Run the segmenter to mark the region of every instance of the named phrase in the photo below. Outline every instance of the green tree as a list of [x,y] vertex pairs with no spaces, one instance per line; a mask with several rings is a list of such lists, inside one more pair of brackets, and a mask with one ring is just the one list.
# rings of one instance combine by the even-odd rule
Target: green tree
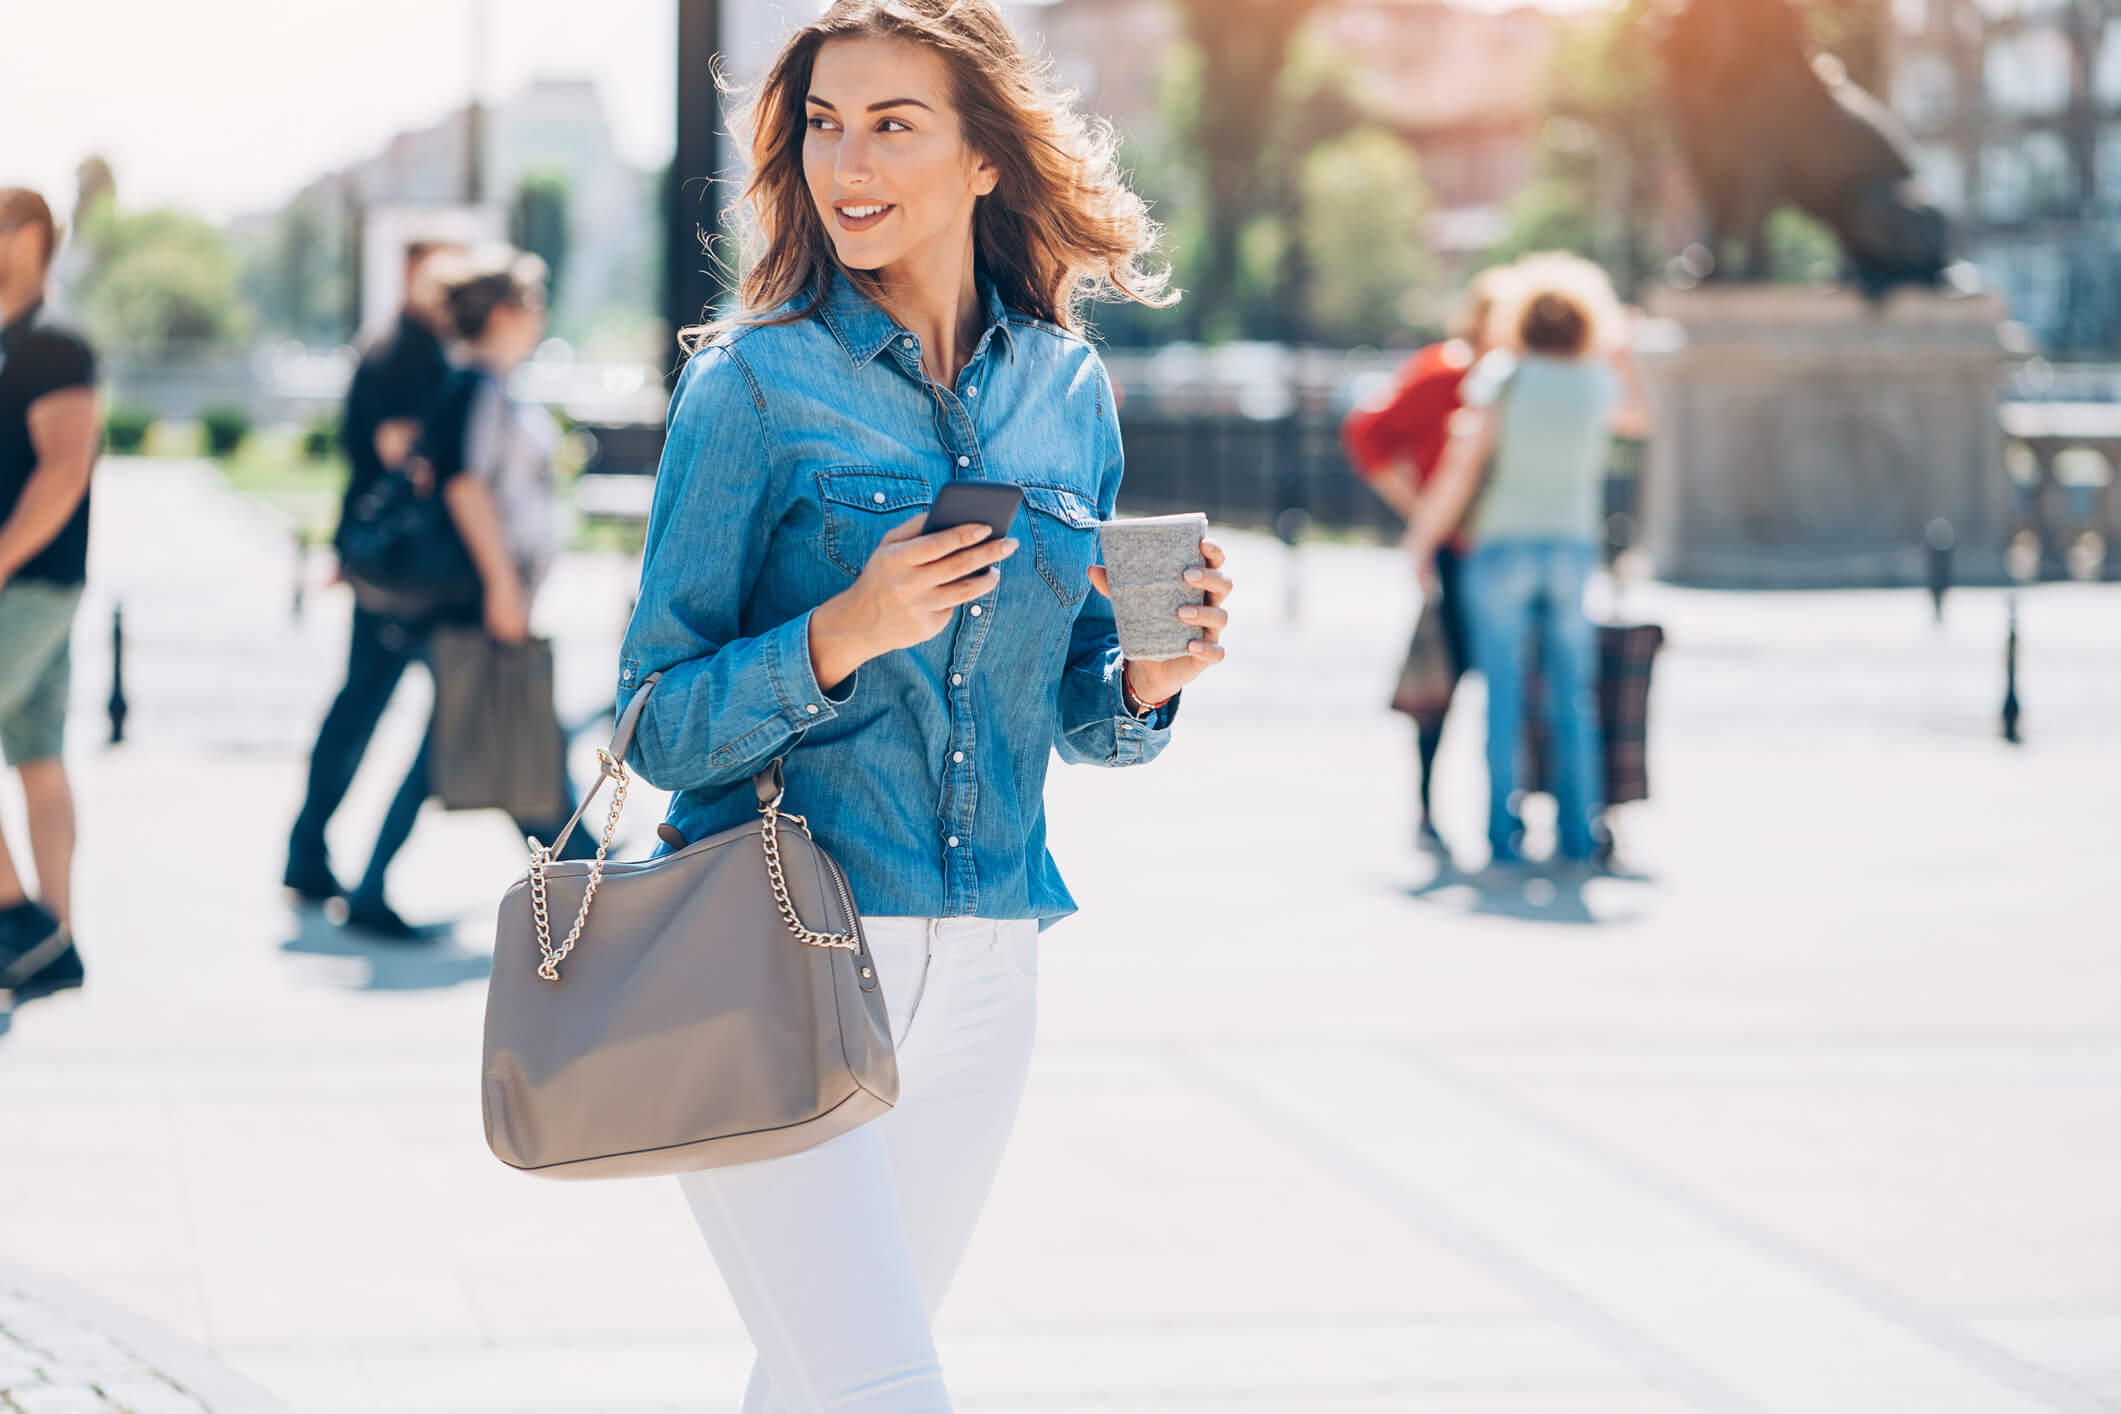
[[242,251],[242,289],[255,308],[264,330],[311,340],[335,340],[351,333],[348,312],[351,301],[353,253],[346,229],[351,220],[336,199],[325,190],[304,193],[275,216],[267,229],[246,242]]
[[169,207],[124,214],[106,197],[91,209],[83,231],[91,255],[74,291],[87,325],[99,343],[153,360],[181,344],[230,343],[247,336],[253,319],[239,292],[239,258],[220,230],[193,215]]
[[550,303],[557,305],[569,250],[569,185],[564,172],[531,172],[522,178],[511,203],[509,217],[510,241],[518,248],[540,256],[548,266],[548,295]]
[[1275,100],[1294,36],[1322,0],[1174,0],[1197,62],[1194,101],[1180,130],[1198,165],[1204,209],[1203,247],[1190,298],[1184,306],[1195,337],[1203,337],[1210,324],[1237,294],[1247,227],[1262,205],[1268,175],[1260,159],[1282,110]]
[[1595,223],[1588,194],[1583,184],[1564,175],[1549,175],[1534,182],[1511,201],[1508,211],[1509,229],[1501,242],[1487,252],[1482,263],[1488,265],[1508,263],[1535,252],[1565,251],[1592,259],[1597,259]]
[[1415,156],[1401,140],[1376,128],[1364,128],[1314,147],[1303,158],[1298,182],[1301,192],[1301,242],[1308,267],[1305,334],[1313,341],[1334,344],[1386,344],[1402,329],[1408,294],[1434,279],[1434,268],[1419,230],[1428,203]]

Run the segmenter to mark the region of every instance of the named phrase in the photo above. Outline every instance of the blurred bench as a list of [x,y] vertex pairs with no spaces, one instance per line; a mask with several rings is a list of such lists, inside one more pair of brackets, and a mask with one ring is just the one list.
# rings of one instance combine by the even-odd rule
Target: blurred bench
[[658,424],[579,425],[573,435],[588,442],[587,455],[573,490],[574,507],[583,520],[617,525],[632,533],[646,528],[664,439],[664,428]]

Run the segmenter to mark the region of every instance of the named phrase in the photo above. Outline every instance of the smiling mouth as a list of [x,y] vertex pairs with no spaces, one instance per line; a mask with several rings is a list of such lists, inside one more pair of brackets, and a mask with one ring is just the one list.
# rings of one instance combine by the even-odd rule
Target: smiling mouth
[[873,228],[896,209],[894,204],[884,203],[864,203],[860,204],[843,204],[835,207],[836,220],[842,229],[850,231],[861,231]]

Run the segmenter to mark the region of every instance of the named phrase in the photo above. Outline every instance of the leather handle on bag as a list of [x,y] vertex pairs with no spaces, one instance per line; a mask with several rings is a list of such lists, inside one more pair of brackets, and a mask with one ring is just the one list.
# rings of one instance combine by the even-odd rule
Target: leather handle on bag
[[549,846],[549,857],[556,858],[602,789],[605,781],[624,771],[624,763],[636,732],[640,716],[652,691],[663,675],[659,672],[648,676],[618,718],[609,748],[602,757],[603,769],[597,782],[585,795],[577,810]]
[[[617,720],[609,748],[602,756],[603,769],[598,780],[586,794],[574,814],[549,846],[549,857],[555,858],[589,810],[606,782],[624,772],[626,757],[637,731],[639,719],[651,693],[664,674],[657,672],[646,677]],[[777,757],[753,777],[758,804],[764,810],[777,806],[785,790],[781,758]]]

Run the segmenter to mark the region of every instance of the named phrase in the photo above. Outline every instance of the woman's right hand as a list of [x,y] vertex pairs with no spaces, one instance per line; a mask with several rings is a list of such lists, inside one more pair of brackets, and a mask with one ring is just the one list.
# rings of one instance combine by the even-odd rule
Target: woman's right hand
[[483,601],[484,626],[489,637],[506,644],[520,644],[529,636],[530,603],[528,595],[518,577],[499,576],[485,586]]
[[1014,537],[993,541],[991,528],[981,525],[962,526],[924,535],[925,514],[892,529],[869,558],[855,584],[819,607],[812,617],[812,657],[820,685],[830,691],[868,660],[931,640],[947,627],[957,608],[989,594],[999,582],[999,564],[1019,548]]

